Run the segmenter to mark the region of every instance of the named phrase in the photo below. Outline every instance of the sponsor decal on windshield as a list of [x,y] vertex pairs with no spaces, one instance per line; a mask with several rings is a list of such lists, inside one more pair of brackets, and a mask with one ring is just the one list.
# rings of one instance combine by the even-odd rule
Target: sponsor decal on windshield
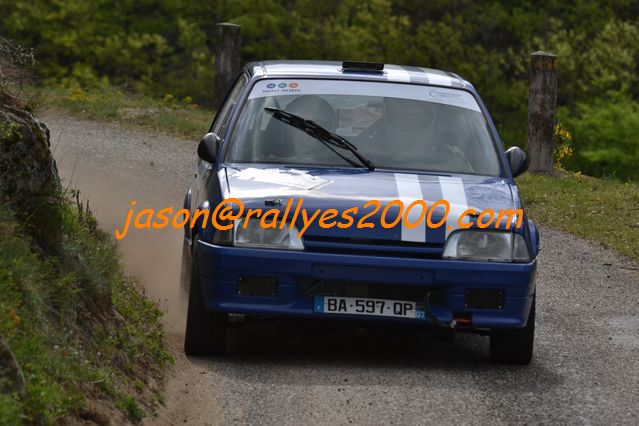
[[458,89],[412,84],[404,84],[380,81],[380,82],[336,80],[325,79],[321,80],[267,80],[257,81],[248,99],[253,99],[276,96],[305,95],[331,95],[388,97],[424,101],[458,107],[480,112],[480,108],[473,96],[468,92]]
[[[260,86],[260,89],[256,86],[252,94],[250,98],[257,98],[271,96],[285,95],[302,94],[301,90],[298,89],[299,83],[295,82],[287,82],[283,81],[275,82],[264,81]],[[256,96],[252,96],[256,89],[261,91],[260,94]]]

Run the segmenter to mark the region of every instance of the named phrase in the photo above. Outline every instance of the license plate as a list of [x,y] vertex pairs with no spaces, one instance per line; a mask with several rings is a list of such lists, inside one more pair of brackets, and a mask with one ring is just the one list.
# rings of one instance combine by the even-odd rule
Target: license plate
[[315,296],[314,311],[318,313],[331,314],[341,314],[371,316],[393,317],[417,319],[424,319],[424,311],[417,308],[416,302],[381,299],[350,297]]

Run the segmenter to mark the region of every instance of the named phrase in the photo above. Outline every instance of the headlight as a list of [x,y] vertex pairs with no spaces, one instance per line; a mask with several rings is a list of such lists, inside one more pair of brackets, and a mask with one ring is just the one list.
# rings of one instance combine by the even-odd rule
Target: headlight
[[531,259],[524,239],[521,235],[507,232],[492,232],[469,230],[455,232],[449,236],[444,249],[443,258],[464,260],[487,261],[510,262],[527,262]]
[[245,228],[244,223],[244,217],[235,221],[233,244],[236,246],[269,248],[276,249],[303,250],[304,246],[302,241],[298,236],[298,231],[294,226],[291,230],[288,225],[285,229],[278,229],[263,228],[257,220],[249,220]]

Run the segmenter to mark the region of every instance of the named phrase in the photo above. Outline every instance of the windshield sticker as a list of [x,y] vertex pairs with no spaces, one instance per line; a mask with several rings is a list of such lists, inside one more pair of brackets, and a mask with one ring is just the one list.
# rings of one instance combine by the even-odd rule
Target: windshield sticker
[[278,82],[280,83],[270,82],[266,81],[266,84],[262,85],[260,96],[253,96],[253,94],[257,88],[257,85],[254,89],[250,97],[251,98],[284,95],[301,94],[301,90],[297,88],[300,85],[296,82]]
[[314,95],[332,95],[389,97],[430,102],[468,109],[479,112],[480,108],[473,96],[468,92],[458,89],[412,84],[403,84],[384,82],[378,82],[335,80],[312,80],[308,79],[298,80],[279,80],[268,79],[257,81],[248,98],[253,99],[278,96],[303,95],[309,94]]
[[231,176],[241,180],[248,180],[256,182],[277,184],[306,190],[310,190],[318,187],[330,182],[330,181],[310,175],[307,171],[292,169],[281,169],[277,168],[273,169],[248,168],[240,171]]

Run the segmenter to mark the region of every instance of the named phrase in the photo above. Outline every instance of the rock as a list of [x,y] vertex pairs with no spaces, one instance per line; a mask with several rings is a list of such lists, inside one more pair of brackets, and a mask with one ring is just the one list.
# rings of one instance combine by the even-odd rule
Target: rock
[[11,204],[19,218],[24,219],[27,231],[45,248],[55,249],[58,245],[61,237],[60,193],[61,187],[57,167],[50,150],[49,130],[29,112],[3,104],[0,108],[0,202]]
[[24,398],[25,394],[25,382],[23,374],[18,364],[16,359],[2,335],[0,335],[0,392],[11,393],[16,392],[20,398]]

